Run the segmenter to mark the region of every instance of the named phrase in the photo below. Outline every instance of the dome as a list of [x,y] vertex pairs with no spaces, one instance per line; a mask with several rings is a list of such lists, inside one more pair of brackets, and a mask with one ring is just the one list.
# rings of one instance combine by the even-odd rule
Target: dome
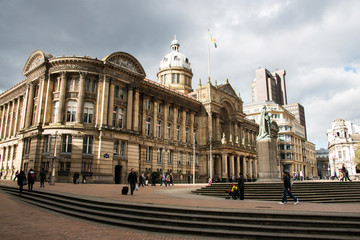
[[164,57],[160,63],[160,70],[170,67],[182,67],[186,69],[191,70],[191,65],[188,59],[181,53],[179,51],[180,44],[178,40],[177,41],[176,38],[172,41],[171,46],[171,52]]

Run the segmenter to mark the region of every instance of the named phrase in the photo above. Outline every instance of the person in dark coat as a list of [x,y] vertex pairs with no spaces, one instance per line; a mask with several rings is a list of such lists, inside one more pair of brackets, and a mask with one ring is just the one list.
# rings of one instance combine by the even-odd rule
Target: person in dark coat
[[25,172],[21,170],[17,177],[17,182],[19,186],[20,190],[20,194],[19,192],[20,196],[21,196],[23,189],[23,185],[27,184],[26,183],[26,177]]
[[278,203],[281,204],[286,204],[287,202],[287,195],[288,195],[294,199],[295,203],[294,203],[295,205],[299,203],[298,197],[297,199],[291,192],[291,182],[289,172],[288,173],[285,169],[283,173],[284,190],[282,200],[283,201]]
[[345,179],[345,183],[348,179],[351,183],[351,179],[350,181],[348,174],[348,171],[345,166],[345,164],[342,164],[342,168],[343,178]]
[[44,187],[44,183],[46,178],[46,172],[43,167],[40,172],[40,188],[43,187]]
[[33,190],[33,186],[36,179],[36,177],[35,173],[33,169],[30,169],[29,173],[28,174],[28,191],[32,191]]
[[244,184],[245,180],[244,179],[243,173],[241,171],[240,176],[238,180],[238,189],[240,196],[239,200],[240,198],[240,200],[244,200],[244,186],[245,188]]
[[132,196],[135,189],[137,181],[137,174],[135,173],[133,168],[131,168],[131,171],[128,176],[128,181],[130,185],[131,193]]

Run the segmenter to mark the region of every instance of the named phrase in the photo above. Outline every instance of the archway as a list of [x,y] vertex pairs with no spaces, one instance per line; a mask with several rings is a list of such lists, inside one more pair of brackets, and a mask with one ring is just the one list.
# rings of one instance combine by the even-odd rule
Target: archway
[[120,184],[121,182],[121,178],[122,166],[120,165],[116,165],[115,168],[115,172],[114,176],[115,176],[114,182],[115,180],[115,184]]

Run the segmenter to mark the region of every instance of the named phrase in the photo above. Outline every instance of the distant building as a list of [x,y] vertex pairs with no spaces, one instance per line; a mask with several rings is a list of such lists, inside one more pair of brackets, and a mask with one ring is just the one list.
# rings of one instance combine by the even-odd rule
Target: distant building
[[360,171],[357,171],[356,166],[353,161],[355,154],[355,150],[356,144],[360,142],[360,127],[354,124],[350,121],[348,121],[341,119],[336,119],[332,124],[332,128],[327,131],[328,142],[329,158],[329,163],[332,175],[336,172],[338,177],[343,164],[345,164],[346,167],[350,176],[356,175]]
[[327,177],[330,177],[335,175],[331,174],[329,166],[329,153],[328,149],[320,148],[321,149],[316,150],[316,155],[318,171],[318,174],[321,179],[327,179]]
[[305,109],[300,103],[287,104],[287,94],[285,80],[286,71],[282,70],[271,73],[268,69],[262,68],[256,71],[256,78],[251,82],[252,96],[252,103],[244,105],[244,112],[247,116],[247,118],[259,123],[262,106],[266,106],[271,116],[272,120],[276,122],[279,128],[278,139],[278,149],[281,168],[288,168],[292,172],[298,172],[303,171],[306,177],[317,177],[316,154],[315,145],[307,140],[306,126]]

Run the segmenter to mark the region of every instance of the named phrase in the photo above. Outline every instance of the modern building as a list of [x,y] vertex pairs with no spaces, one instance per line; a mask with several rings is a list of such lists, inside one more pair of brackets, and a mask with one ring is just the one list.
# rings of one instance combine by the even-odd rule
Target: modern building
[[329,162],[329,153],[328,149],[321,148],[317,150],[316,151],[316,155],[318,171],[318,175],[320,178],[321,179],[327,179],[331,177],[331,176],[335,176],[330,173]]
[[347,121],[343,119],[336,119],[332,124],[332,128],[327,131],[328,142],[329,158],[329,164],[332,177],[336,171],[337,176],[339,176],[343,163],[348,171],[350,178],[360,173],[356,168],[356,165],[353,160],[355,156],[356,144],[360,142],[360,127],[354,124],[350,121]]
[[[12,179],[16,171],[21,169],[27,171],[31,168],[38,172],[43,168],[54,175],[57,181],[70,183],[75,172],[87,178],[88,182],[99,183],[125,183],[131,168],[140,173],[165,172],[173,174],[175,182],[185,181],[195,171],[196,181],[205,181],[210,175],[217,180],[224,181],[243,172],[246,178],[254,181],[257,177],[256,137],[258,133],[258,125],[254,122],[246,119],[243,110],[243,103],[228,81],[218,86],[209,81],[203,86],[200,81],[196,89],[192,89],[192,71],[189,59],[179,52],[180,43],[175,39],[171,45],[171,51],[161,60],[158,75],[158,83],[147,79],[145,72],[139,61],[130,54],[123,52],[115,52],[101,59],[86,56],[56,57],[39,50],[31,54],[23,69],[24,80],[0,95],[0,168],[3,178]],[[197,142],[194,148],[194,138]]]
[[283,105],[287,105],[287,97],[285,81],[285,77],[286,73],[285,70],[282,70],[271,73],[271,72],[264,68],[259,68],[256,72],[256,76],[254,80],[253,80],[251,84],[252,96],[252,102],[267,101],[272,101],[278,104]]
[[315,145],[307,140],[305,112],[304,108],[300,103],[291,104],[287,104],[287,94],[285,80],[286,71],[282,70],[271,73],[270,71],[264,68],[261,68],[256,71],[256,78],[251,82],[252,96],[252,103],[244,105],[244,112],[249,120],[253,120],[257,123],[259,123],[261,113],[261,109],[265,106],[271,116],[272,120],[277,123],[279,129],[278,136],[278,148],[280,169],[288,168],[291,173],[302,171],[306,177],[310,178],[317,177],[316,154]]

